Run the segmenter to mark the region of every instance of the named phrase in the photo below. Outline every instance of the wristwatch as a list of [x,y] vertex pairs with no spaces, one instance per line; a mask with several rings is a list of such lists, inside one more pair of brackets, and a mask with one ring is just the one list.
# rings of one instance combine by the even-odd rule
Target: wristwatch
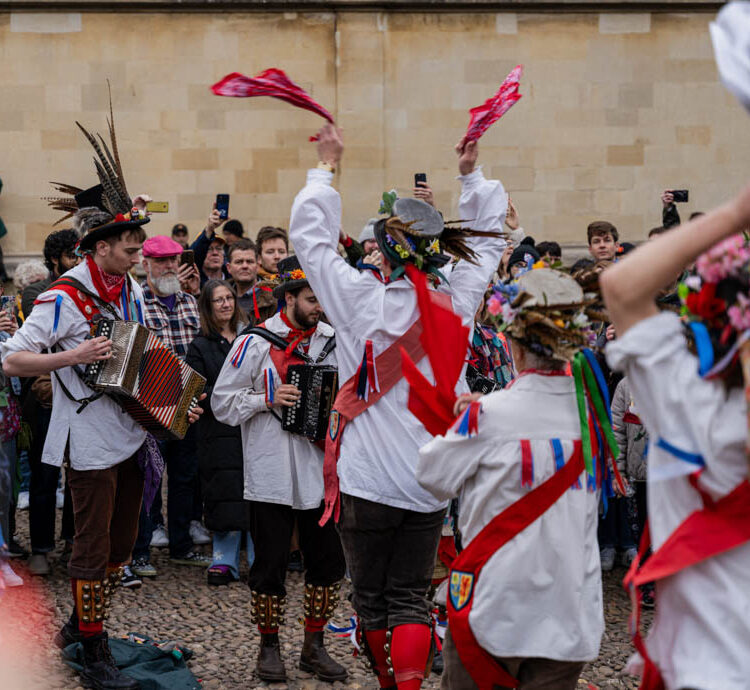
[[321,161],[317,163],[317,169],[325,170],[326,171],[331,173],[335,173],[336,167],[328,163]]

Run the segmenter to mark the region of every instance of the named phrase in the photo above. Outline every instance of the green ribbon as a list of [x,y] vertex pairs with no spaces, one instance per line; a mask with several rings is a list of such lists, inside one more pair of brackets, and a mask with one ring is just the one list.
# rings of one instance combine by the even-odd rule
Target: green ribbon
[[586,399],[584,382],[582,370],[582,362],[585,363],[585,356],[579,351],[575,356],[572,362],[572,368],[575,385],[577,406],[579,416],[584,463],[587,473],[593,478],[594,472],[592,457],[591,439],[586,404]]
[[617,459],[620,451],[613,433],[608,414],[603,401],[602,395],[593,372],[589,363],[583,355],[582,357],[582,366],[587,389],[590,393],[596,415],[596,420],[603,433],[613,459]]

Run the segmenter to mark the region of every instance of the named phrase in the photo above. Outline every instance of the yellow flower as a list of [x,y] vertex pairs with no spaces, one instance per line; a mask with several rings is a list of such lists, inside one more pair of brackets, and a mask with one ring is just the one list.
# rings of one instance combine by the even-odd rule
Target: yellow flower
[[560,328],[565,328],[565,324],[563,320],[561,319],[556,319],[554,322],[554,324]]
[[399,244],[394,244],[394,248],[397,253],[402,259],[406,259],[410,256],[409,252],[405,249]]
[[546,263],[542,260],[540,260],[533,264],[532,268],[535,269],[546,268]]

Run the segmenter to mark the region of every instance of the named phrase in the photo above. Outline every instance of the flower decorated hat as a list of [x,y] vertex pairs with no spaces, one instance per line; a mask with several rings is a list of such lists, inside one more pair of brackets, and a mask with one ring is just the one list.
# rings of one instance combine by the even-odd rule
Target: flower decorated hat
[[273,288],[273,296],[277,299],[283,299],[286,292],[295,290],[304,287],[309,287],[309,283],[304,272],[301,268],[297,255],[292,255],[280,260],[277,267],[277,277],[278,281]]
[[590,319],[602,320],[604,315],[590,308],[594,300],[587,298],[578,282],[567,273],[549,268],[535,268],[525,272],[515,281],[509,284],[498,284],[493,286],[492,293],[487,302],[487,311],[500,330],[504,331],[531,351],[541,356],[570,361],[584,348],[590,347],[596,342]]
[[698,258],[694,273],[685,278],[677,288],[682,305],[682,315],[687,321],[694,341],[700,364],[700,375],[707,377],[729,377],[740,362],[746,370],[745,381],[750,385],[750,238],[743,233],[731,237],[713,247]]
[[472,236],[499,236],[498,233],[456,227],[460,221],[445,222],[442,216],[434,207],[419,199],[409,198],[398,198],[395,191],[383,193],[379,214],[389,216],[376,221],[373,233],[381,251],[393,268],[392,281],[404,274],[406,264],[411,263],[419,269],[444,281],[439,269],[454,258],[476,263],[476,254],[465,241]]

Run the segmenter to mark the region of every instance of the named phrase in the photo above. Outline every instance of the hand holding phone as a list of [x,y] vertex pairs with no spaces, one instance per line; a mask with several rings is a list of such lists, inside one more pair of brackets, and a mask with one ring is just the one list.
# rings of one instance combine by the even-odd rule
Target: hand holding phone
[[676,203],[687,203],[689,198],[689,191],[686,189],[679,190],[675,189],[677,190],[672,190],[673,202]]
[[185,250],[181,253],[180,260],[180,265],[192,265],[195,263],[194,250]]
[[229,217],[228,212],[229,206],[229,202],[230,194],[217,194],[216,199],[216,209],[219,213],[221,219],[225,220]]

